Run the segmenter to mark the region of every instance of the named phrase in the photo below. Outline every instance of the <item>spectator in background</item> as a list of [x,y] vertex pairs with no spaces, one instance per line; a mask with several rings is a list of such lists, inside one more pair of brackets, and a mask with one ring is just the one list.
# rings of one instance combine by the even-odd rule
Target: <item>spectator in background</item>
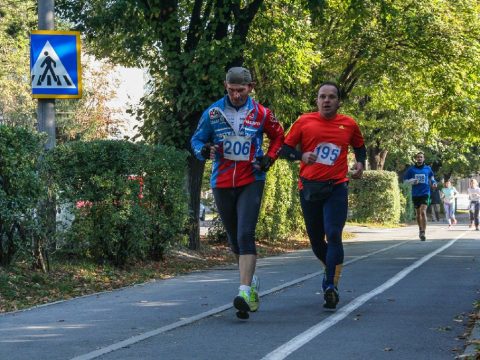
[[431,216],[431,221],[434,221],[439,222],[440,220],[440,204],[442,203],[441,199],[440,190],[437,188],[432,188],[431,191],[431,202],[429,208],[428,206],[428,210]]
[[453,188],[451,180],[445,181],[445,187],[441,191],[441,195],[443,202],[445,212],[445,216],[448,222],[449,228],[457,223],[455,216],[455,200],[458,194],[458,192],[454,186]]
[[479,231],[479,223],[480,201],[480,189],[478,183],[476,179],[470,179],[469,184],[467,191],[470,202],[469,207],[470,223],[469,228],[473,228],[474,224],[476,230]]

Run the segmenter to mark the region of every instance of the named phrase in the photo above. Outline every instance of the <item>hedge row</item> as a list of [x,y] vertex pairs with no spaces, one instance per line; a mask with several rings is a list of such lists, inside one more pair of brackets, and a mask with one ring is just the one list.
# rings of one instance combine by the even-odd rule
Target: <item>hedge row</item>
[[[157,146],[121,141],[104,140],[89,142],[73,142],[60,146],[43,155],[44,136],[21,128],[0,126],[0,265],[7,265],[20,255],[37,254],[39,250],[31,247],[43,243],[44,247],[65,255],[109,262],[122,266],[131,261],[162,258],[165,249],[170,243],[186,241],[185,228],[188,218],[186,180],[187,153],[165,146]],[[272,242],[285,241],[293,236],[304,235],[304,226],[299,203],[297,185],[298,165],[281,160],[276,162],[268,173],[256,237]],[[408,193],[410,188],[398,184],[396,173],[381,171],[366,171],[363,179],[350,181],[350,220],[360,222],[394,223],[411,220],[413,211]],[[62,223],[54,238],[48,238],[41,212],[36,211],[47,201],[48,195],[55,200],[57,209],[61,209]]]
[[[413,209],[410,196],[410,187],[399,183],[396,173],[385,171],[365,171],[362,179],[349,181],[349,220],[361,223],[396,224],[400,222],[409,222],[413,217]],[[271,241],[283,241],[293,236],[305,236],[305,228],[301,212],[297,187],[298,177],[298,164],[292,164],[281,160],[276,162],[268,174],[259,222],[257,228],[257,237]]]
[[153,146],[122,141],[99,140],[91,142],[73,142],[56,148],[49,153],[46,169],[55,181],[60,202],[74,215],[74,220],[62,240],[67,246],[60,247],[83,257],[90,257],[98,261],[106,260],[117,265],[123,265],[130,261],[161,258],[168,243],[182,241],[187,218],[187,197],[185,189],[182,185],[186,176],[186,158],[188,154],[166,146]]
[[[44,137],[24,129],[0,125],[0,265],[8,265],[18,256],[28,256],[33,250],[31,244],[43,242],[43,246],[51,253],[55,252],[94,260],[100,262],[106,261],[122,266],[131,261],[161,258],[166,247],[173,242],[184,241],[185,228],[188,215],[186,189],[180,184],[185,184],[187,153],[165,146],[153,146],[122,141],[112,141],[74,142],[59,146],[45,155],[43,151]],[[54,238],[46,237],[46,227],[38,209],[42,209],[48,194],[55,200],[58,209],[62,210],[63,226],[59,227]]]
[[40,238],[42,227],[39,223],[36,214],[36,208],[39,202],[44,199],[45,184],[38,175],[38,160],[42,154],[45,137],[22,128],[0,126],[0,265],[7,265],[16,259],[19,253],[27,253],[32,250],[31,244]]
[[365,171],[362,179],[349,181],[349,203],[350,213],[349,218],[354,221],[362,223],[367,222],[389,224],[399,224],[402,212],[401,205],[404,201],[400,192],[398,180],[396,173],[387,171]]
[[292,236],[301,236],[305,234],[305,228],[302,216],[298,197],[297,184],[298,164],[289,162],[279,159],[267,173],[267,176],[259,220],[256,231],[257,238],[266,239],[272,242],[278,242],[287,240]]

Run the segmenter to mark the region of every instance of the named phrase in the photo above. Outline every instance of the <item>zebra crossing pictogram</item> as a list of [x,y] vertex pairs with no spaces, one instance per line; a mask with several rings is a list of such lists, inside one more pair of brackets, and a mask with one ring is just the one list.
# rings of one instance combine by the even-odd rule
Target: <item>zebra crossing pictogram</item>
[[32,97],[37,98],[81,98],[82,94],[81,67],[81,54],[80,33],[76,31],[33,30],[30,35],[30,62]]
[[35,63],[31,71],[32,88],[76,88],[71,78],[54,49],[51,45],[49,41],[47,41],[42,49],[41,53]]

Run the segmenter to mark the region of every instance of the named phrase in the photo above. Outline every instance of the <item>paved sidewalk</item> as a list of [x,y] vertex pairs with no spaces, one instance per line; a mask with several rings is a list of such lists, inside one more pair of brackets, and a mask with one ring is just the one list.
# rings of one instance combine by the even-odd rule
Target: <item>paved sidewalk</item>
[[[466,360],[480,360],[480,311],[478,311],[473,329],[466,340],[466,347],[463,353],[456,358]],[[343,242],[367,240],[366,234],[368,236],[368,240],[371,241],[376,239],[380,240],[385,238],[382,234],[395,232],[395,228],[370,228],[363,226],[351,226],[347,225],[344,230],[357,235],[352,239]],[[458,226],[465,226],[469,223],[468,214],[457,214]],[[428,231],[428,227],[440,227],[442,226],[447,227],[447,223],[442,221],[440,222],[429,222],[427,226],[427,233]],[[478,300],[480,303],[480,298]]]
[[[124,349],[124,354],[114,353],[101,358],[110,359],[119,358],[128,359],[125,354],[131,345],[143,338],[148,345],[158,341],[152,337],[175,328],[180,328],[207,317],[215,319],[216,315],[231,308],[231,291],[236,289],[238,282],[236,266],[231,264],[220,267],[160,281],[155,281],[110,292],[105,292],[61,302],[24,311],[0,315],[0,360],[49,359],[70,359],[75,356],[85,356],[94,352],[115,347]],[[269,292],[289,293],[282,289],[291,282],[319,270],[318,261],[308,249],[279,256],[260,259],[258,265],[262,272],[262,283]],[[421,248],[416,226],[409,226],[401,229],[397,228],[370,228],[363,226],[347,226],[346,231],[356,234],[355,238],[346,241],[351,248],[351,256],[355,253],[353,248],[362,248],[370,246],[372,250],[384,247],[380,242],[391,241],[410,241]],[[443,239],[447,240],[468,229],[464,219],[452,232],[442,223],[429,224],[432,236],[436,232],[444,234]],[[474,340],[478,339],[478,325],[469,340],[458,341],[458,348],[465,353],[464,359],[468,359],[468,351],[475,351]],[[188,330],[201,331],[200,341],[206,334],[200,326],[191,326]],[[480,240],[480,232],[471,231],[468,237]],[[232,328],[228,322],[223,329],[214,333],[225,336],[223,332]],[[467,305],[462,307],[462,313],[473,311],[468,300]],[[232,335],[237,336],[245,326],[233,328]],[[277,301],[270,301],[277,311],[283,308]],[[165,341],[174,344],[173,337],[167,336]],[[131,359],[146,359],[140,353]],[[153,352],[155,357],[150,357],[157,359],[162,357]],[[466,331],[463,326],[458,335]],[[462,349],[467,344],[474,346]],[[296,318],[294,313],[290,319]],[[177,359],[183,358],[178,354]],[[475,294],[470,298],[475,299]]]

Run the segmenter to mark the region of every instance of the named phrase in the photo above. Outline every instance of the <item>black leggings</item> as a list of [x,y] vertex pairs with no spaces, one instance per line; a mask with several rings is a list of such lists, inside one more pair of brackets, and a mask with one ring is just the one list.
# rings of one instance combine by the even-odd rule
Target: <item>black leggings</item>
[[333,285],[337,286],[341,272],[344,259],[344,252],[342,240],[342,233],[347,218],[348,208],[348,184],[347,182],[335,185],[332,193],[328,198],[322,201],[306,201],[303,195],[303,191],[300,191],[300,200],[306,227],[312,249],[317,258],[324,264],[326,271],[326,276],[324,284],[325,286]]
[[480,202],[476,201],[472,201],[470,202],[469,211],[470,217],[470,221],[474,221],[475,226],[478,227],[479,225],[479,218],[480,206]]
[[212,189],[216,205],[223,224],[226,230],[229,243],[234,254],[241,255],[245,255],[249,254],[256,255],[255,236],[255,230],[258,219],[265,181],[256,181],[252,183],[238,188],[216,188]]

